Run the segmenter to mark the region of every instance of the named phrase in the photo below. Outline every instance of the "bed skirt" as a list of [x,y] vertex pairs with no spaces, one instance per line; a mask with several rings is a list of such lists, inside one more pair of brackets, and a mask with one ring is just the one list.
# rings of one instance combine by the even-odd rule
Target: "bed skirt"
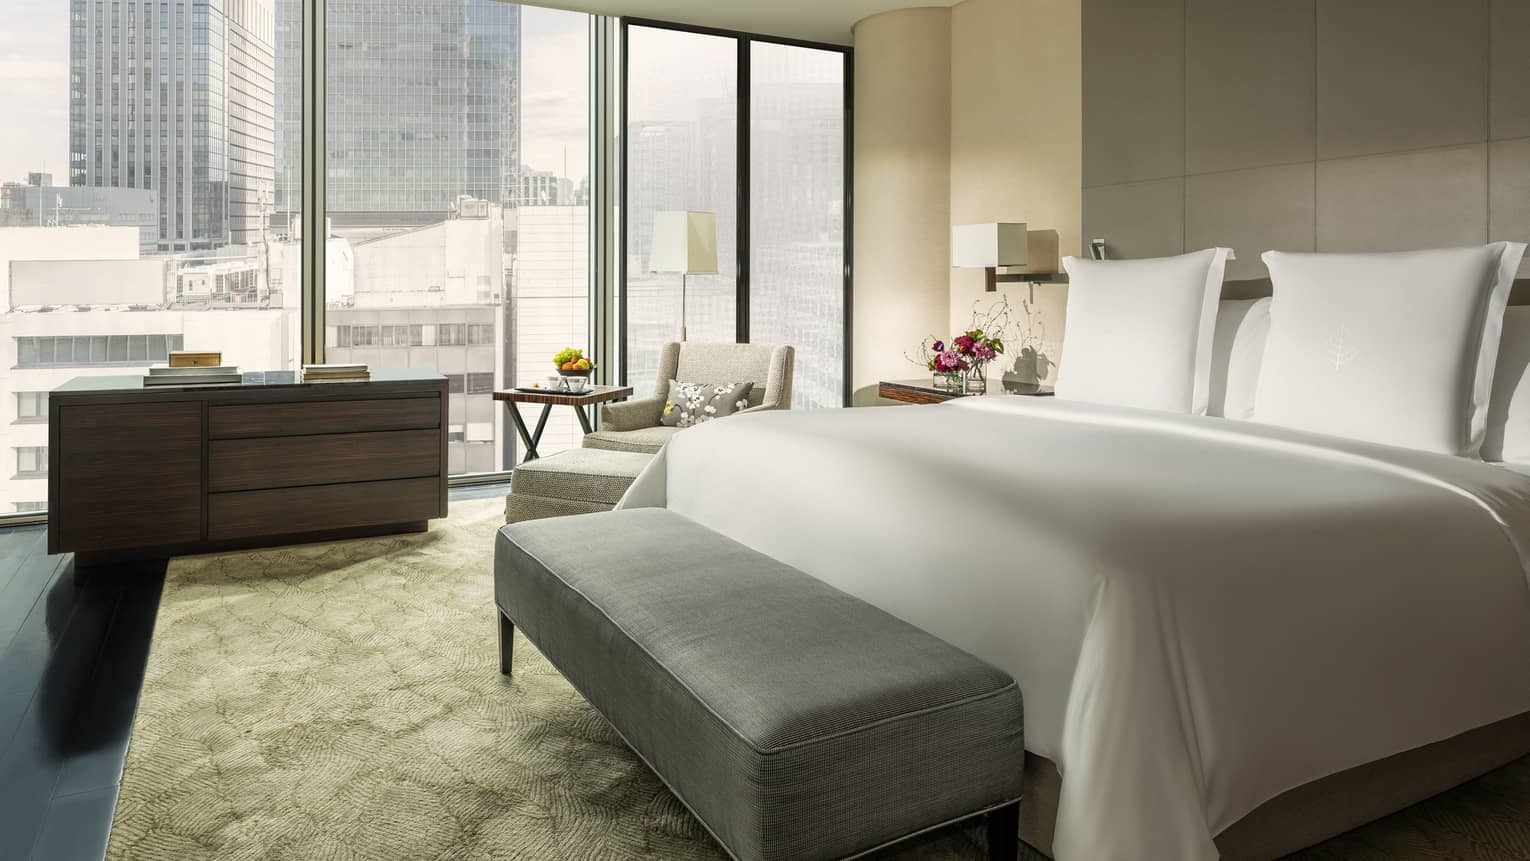
[[[1265,803],[1215,837],[1215,843],[1223,861],[1270,861],[1319,843],[1441,793],[1530,754],[1530,712],[1429,745],[1359,766],[1287,791]],[[1025,802],[1022,806],[1021,837],[1029,845],[1052,858],[1052,845],[1061,781],[1056,765],[1046,758],[1027,751],[1025,766]]]

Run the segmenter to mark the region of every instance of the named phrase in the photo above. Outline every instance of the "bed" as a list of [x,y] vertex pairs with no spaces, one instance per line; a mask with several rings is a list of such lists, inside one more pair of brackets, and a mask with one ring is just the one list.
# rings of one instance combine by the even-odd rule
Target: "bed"
[[1247,422],[1051,399],[966,398],[938,406],[766,414],[704,424],[677,436],[630,490],[621,506],[665,506],[914,623],[1014,674],[1025,693],[1029,793],[1023,835],[1063,860],[1273,858],[1428,796],[1530,751],[1530,576],[1530,476],[1498,465]]

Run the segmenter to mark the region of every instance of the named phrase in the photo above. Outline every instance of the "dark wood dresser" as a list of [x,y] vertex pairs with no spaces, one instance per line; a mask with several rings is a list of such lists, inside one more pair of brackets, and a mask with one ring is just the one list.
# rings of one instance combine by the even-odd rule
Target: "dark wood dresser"
[[239,385],[144,388],[139,377],[81,377],[54,390],[49,397],[49,553],[74,552],[84,564],[425,529],[429,519],[447,515],[447,381],[434,371],[375,370],[370,381],[299,383],[294,372],[246,374]]

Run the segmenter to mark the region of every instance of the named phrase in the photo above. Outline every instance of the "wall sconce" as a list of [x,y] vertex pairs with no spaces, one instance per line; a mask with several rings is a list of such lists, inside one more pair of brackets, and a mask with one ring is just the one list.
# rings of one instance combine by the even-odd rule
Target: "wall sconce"
[[[1066,283],[1067,277],[1065,273],[1049,272],[1001,273],[998,268],[1048,265],[1055,270],[1057,258],[1056,235],[1050,232],[1028,231],[1026,223],[988,223],[982,224],[954,225],[951,230],[952,268],[981,268],[985,270],[985,291],[996,292],[998,283]],[[1046,246],[1050,235],[1050,249]]]

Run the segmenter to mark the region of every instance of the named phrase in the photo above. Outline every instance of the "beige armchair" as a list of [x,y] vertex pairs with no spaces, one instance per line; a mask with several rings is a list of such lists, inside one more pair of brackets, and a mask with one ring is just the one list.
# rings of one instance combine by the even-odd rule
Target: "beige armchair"
[[655,454],[679,428],[664,426],[660,421],[670,381],[718,383],[729,382],[755,382],[749,398],[750,406],[736,415],[769,409],[789,409],[791,405],[794,347],[782,345],[674,342],[665,345],[661,353],[655,395],[649,398],[605,405],[600,410],[600,430],[584,436],[583,447],[588,448]]

